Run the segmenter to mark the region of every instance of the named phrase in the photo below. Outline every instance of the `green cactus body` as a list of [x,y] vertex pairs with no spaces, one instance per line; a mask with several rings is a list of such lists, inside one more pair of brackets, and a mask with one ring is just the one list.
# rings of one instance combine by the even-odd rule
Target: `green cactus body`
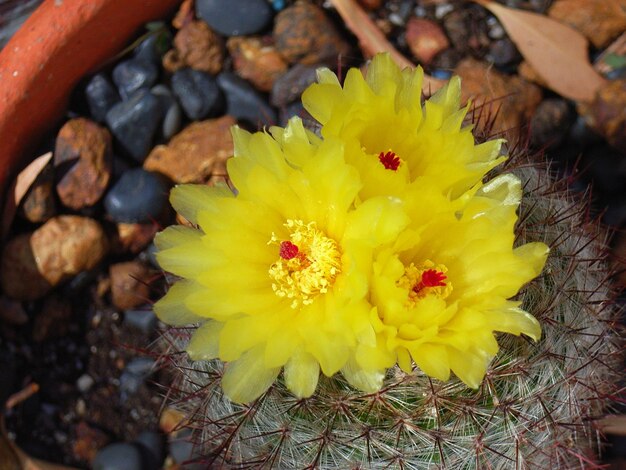
[[201,462],[209,468],[345,469],[352,468],[377,469],[557,469],[595,468],[600,437],[592,422],[609,408],[616,389],[621,354],[619,336],[614,330],[617,313],[608,279],[610,272],[603,259],[607,234],[596,224],[587,220],[587,205],[573,200],[565,190],[551,181],[548,170],[517,156],[499,171],[512,171],[522,178],[525,190],[517,232],[517,244],[542,240],[552,249],[544,272],[520,293],[524,308],[541,322],[544,336],[537,344],[523,337],[502,334],[498,339],[500,350],[480,387],[473,391],[457,379],[445,383],[431,379],[417,370],[409,376],[397,368],[389,370],[382,390],[370,395],[351,388],[341,376],[321,377],[316,393],[310,398],[298,400],[279,379],[265,394],[247,406],[231,403],[223,394],[219,381],[224,366],[218,361],[190,361],[183,352],[191,334],[189,329],[171,329],[163,336],[179,379],[170,396],[172,405],[183,411],[195,433]]

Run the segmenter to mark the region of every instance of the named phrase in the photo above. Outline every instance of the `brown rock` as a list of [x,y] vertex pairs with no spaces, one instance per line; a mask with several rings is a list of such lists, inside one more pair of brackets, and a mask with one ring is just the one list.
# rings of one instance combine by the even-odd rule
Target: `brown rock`
[[609,83],[598,91],[593,101],[590,105],[583,105],[579,106],[579,111],[584,117],[588,124],[598,132],[603,135],[612,146],[626,154],[626,79],[622,79],[607,82]]
[[180,6],[173,20],[172,19],[172,24],[176,29],[180,29],[193,20],[194,16],[194,11],[193,0],[184,0]]
[[227,47],[233,60],[234,69],[239,75],[253,83],[257,89],[267,92],[271,90],[275,80],[287,70],[287,65],[281,56],[271,44],[264,44],[260,38],[240,36],[241,37],[231,37],[227,42]]
[[325,63],[331,65],[335,65],[339,56],[346,56],[350,51],[350,46],[343,40],[332,22],[326,16],[322,9],[308,2],[298,1],[297,3],[281,11],[275,18],[274,35],[276,50],[290,63],[299,63],[310,64]]
[[77,460],[91,463],[94,459],[99,449],[105,446],[109,441],[108,436],[102,431],[90,425],[84,421],[80,421],[75,428],[75,436],[72,448],[73,453]]
[[148,267],[137,261],[124,262],[111,265],[109,272],[111,280],[111,296],[113,304],[120,310],[125,310],[133,308],[146,303],[149,298],[150,290],[148,284],[150,280],[151,273]]
[[102,260],[108,249],[108,241],[99,223],[94,220],[85,217],[65,215],[53,218],[34,232],[31,238],[31,246],[41,274],[54,286],[67,279],[83,271],[92,269]]
[[21,215],[30,222],[37,223],[45,222],[56,214],[56,205],[54,191],[54,174],[51,166],[47,166],[38,176],[21,203]]
[[10,325],[19,326],[26,324],[28,321],[28,317],[21,303],[12,299],[10,299],[4,296],[0,296],[0,320]]
[[122,252],[128,252],[133,254],[137,254],[150,244],[159,230],[159,226],[154,223],[117,223],[117,239],[119,250]]
[[383,2],[381,1],[383,0],[358,0],[358,2],[364,9],[369,10],[375,10],[381,7]]
[[69,208],[76,210],[93,205],[102,197],[110,180],[112,165],[112,157],[111,136],[108,130],[87,119],[79,118],[68,121],[61,129],[57,137],[54,155],[54,163],[58,179],[57,190],[62,203]]
[[173,73],[186,66],[185,62],[180,58],[177,49],[171,49],[165,53],[162,60],[162,64],[164,69],[169,72]]
[[31,247],[31,239],[32,233],[19,235],[10,240],[4,247],[0,264],[0,283],[5,294],[12,298],[22,300],[35,300],[43,296],[53,287],[41,274]]
[[276,107],[283,108],[292,102],[299,101],[302,94],[306,88],[316,81],[317,74],[316,73],[317,67],[309,65],[297,64],[292,67],[284,74],[278,78],[274,84],[270,97],[271,104]]
[[548,12],[549,16],[574,28],[587,37],[596,48],[602,48],[626,29],[626,0],[558,0],[553,3]]
[[515,141],[523,125],[529,122],[535,109],[541,101],[542,97],[539,87],[524,80],[517,76],[510,76],[499,73],[487,64],[473,59],[465,59],[456,67],[456,72],[462,79],[462,85],[463,101],[472,100],[473,106],[482,117],[477,124],[478,129],[484,129],[485,124],[493,120],[493,126],[488,129],[490,133],[505,132],[510,140]]
[[39,342],[52,337],[61,337],[67,333],[69,324],[72,314],[72,306],[66,299],[52,295],[45,300],[41,310],[36,316],[34,322],[32,335],[34,342]]
[[221,71],[224,57],[224,49],[223,42],[220,36],[213,32],[205,22],[197,20],[188,23],[178,32],[174,38],[174,43],[179,61],[194,69],[206,72],[210,74],[215,75]]
[[145,161],[143,166],[146,170],[160,172],[176,183],[204,182],[217,168],[221,169],[220,165],[233,155],[233,145],[230,127],[236,123],[235,119],[229,115],[221,118],[192,123],[171,139],[168,145],[160,145],[154,148]]
[[82,271],[91,269],[99,263],[107,251],[107,240],[99,224],[93,220],[77,216],[60,216],[51,219],[33,233],[19,235],[5,245],[0,266],[0,282],[5,293],[10,297],[23,300],[34,300],[40,298],[58,284]]
[[518,74],[523,78],[528,81],[535,83],[543,87],[548,88],[545,81],[528,62],[524,60],[519,64],[518,69]]
[[442,28],[436,23],[430,20],[421,18],[411,17],[407,23],[406,36],[406,42],[414,56],[421,64],[429,65],[433,58],[438,54],[450,46],[449,42]]
[[185,415],[180,411],[170,407],[166,407],[161,414],[159,422],[159,427],[164,433],[168,435],[173,433],[183,427],[186,421]]

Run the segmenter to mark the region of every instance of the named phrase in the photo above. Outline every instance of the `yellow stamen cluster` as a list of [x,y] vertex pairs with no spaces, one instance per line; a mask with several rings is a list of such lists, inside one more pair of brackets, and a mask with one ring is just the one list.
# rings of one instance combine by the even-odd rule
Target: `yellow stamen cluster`
[[[312,303],[317,295],[326,293],[341,270],[341,255],[337,243],[317,228],[315,222],[305,223],[301,220],[288,219],[284,225],[289,232],[289,239],[298,249],[298,255],[288,259],[280,257],[268,270],[272,283],[272,289],[278,297],[292,299],[291,308],[295,309],[302,305],[308,305]],[[281,240],[273,233],[268,244],[280,244]]]
[[405,267],[404,275],[397,281],[396,285],[401,288],[406,289],[408,293],[407,304],[408,308],[414,306],[417,301],[427,295],[434,295],[440,298],[445,299],[452,291],[452,285],[447,279],[444,286],[425,286],[421,288],[417,288],[422,280],[424,272],[432,270],[445,274],[448,270],[446,266],[442,264],[436,264],[429,260],[425,260],[418,269],[413,262]]

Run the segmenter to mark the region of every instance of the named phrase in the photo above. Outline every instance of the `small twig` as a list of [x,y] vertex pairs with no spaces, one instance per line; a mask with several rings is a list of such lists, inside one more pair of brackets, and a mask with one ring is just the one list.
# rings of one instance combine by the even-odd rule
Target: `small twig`
[[[371,57],[377,53],[384,52],[388,52],[396,64],[401,68],[410,67],[412,68],[416,66],[405,57],[388,41],[383,33],[372,21],[364,10],[353,0],[331,0],[331,2],[342,18],[348,27],[358,39],[363,52],[367,57]],[[422,89],[428,93],[433,93],[444,85],[445,81],[436,79],[424,74]]]
[[20,391],[15,393],[8,398],[5,404],[5,409],[9,410],[26,400],[39,391],[39,385],[33,382]]

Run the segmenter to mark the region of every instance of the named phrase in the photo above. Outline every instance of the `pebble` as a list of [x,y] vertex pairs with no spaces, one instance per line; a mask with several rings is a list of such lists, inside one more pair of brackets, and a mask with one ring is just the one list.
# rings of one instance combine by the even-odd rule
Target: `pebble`
[[138,59],[131,59],[119,63],[113,70],[112,76],[120,94],[124,100],[129,98],[137,91],[141,89],[148,89],[154,85],[158,78],[158,68],[151,62]]
[[602,0],[557,0],[552,3],[547,15],[560,22],[568,25],[582,33],[597,49],[601,49],[608,45],[612,40],[626,30],[626,16],[623,11],[623,3],[620,8],[617,2]]
[[136,438],[134,442],[139,448],[142,455],[143,470],[160,470],[165,456],[164,436],[154,431],[142,431]]
[[33,223],[41,223],[46,221],[55,215],[57,211],[54,190],[54,173],[52,170],[52,165],[47,165],[45,169],[39,174],[25,196],[21,203],[20,214],[27,220]]
[[76,386],[78,390],[82,393],[85,393],[89,391],[93,386],[95,382],[95,380],[88,374],[86,373],[82,375],[76,380]]
[[151,93],[161,100],[162,111],[164,115],[162,126],[162,134],[165,139],[168,140],[179,131],[182,124],[182,112],[181,108],[170,89],[165,85],[159,84],[151,89]]
[[156,234],[159,230],[158,224],[154,223],[117,223],[117,230],[116,247],[118,253],[128,253],[137,254],[150,244]]
[[318,66],[313,65],[297,64],[292,67],[275,81],[270,97],[270,101],[273,106],[280,108],[296,101],[300,101],[301,94],[307,87],[316,81],[316,71]]
[[129,310],[144,304],[149,300],[150,292],[149,284],[152,273],[150,269],[142,263],[137,261],[130,261],[112,264],[109,269],[111,284],[111,299],[114,306],[120,310]]
[[321,126],[310,114],[304,107],[300,101],[295,101],[279,109],[280,121],[280,126],[285,127],[290,119],[295,116],[298,116],[303,122],[305,128],[314,132],[319,135],[319,133]]
[[598,91],[591,104],[580,106],[581,113],[585,118],[592,128],[602,135],[614,148],[626,153],[626,79],[615,80],[610,81]]
[[[190,429],[183,429],[174,436],[170,437],[168,444],[169,454],[174,461],[178,464],[191,461],[199,457],[195,451],[195,450],[199,450],[194,444],[192,433]],[[185,470],[201,470],[207,467],[196,463],[188,463],[184,465]]]
[[271,43],[266,43],[261,38],[255,37],[231,37],[227,43],[227,48],[233,61],[233,67],[236,73],[243,78],[249,81],[260,91],[269,92],[277,79],[279,79],[287,70],[287,64]]
[[56,189],[62,204],[70,209],[77,210],[94,205],[104,194],[111,178],[112,166],[112,144],[111,135],[107,129],[85,118],[76,118],[66,122],[60,130],[57,136],[54,154],[54,164],[57,177]]
[[142,470],[142,465],[141,454],[138,448],[132,444],[124,443],[113,443],[101,449],[96,455],[92,464],[93,470]]
[[154,367],[154,360],[143,357],[135,357],[126,366],[119,379],[119,387],[122,400],[125,401],[131,396],[137,393],[140,387],[144,384],[145,380],[151,373]]
[[576,117],[573,108],[569,102],[563,99],[557,98],[549,98],[542,101],[536,109],[531,120],[530,127],[530,131],[531,143],[537,148],[555,147],[561,144],[574,121]]
[[88,83],[85,89],[85,95],[91,117],[98,122],[103,123],[106,118],[106,114],[114,105],[120,101],[120,97],[117,91],[113,85],[105,75],[100,73],[93,76]]
[[235,153],[230,128],[237,123],[232,116],[227,115],[219,118],[192,123],[181,132],[172,138],[168,145],[160,145],[155,147],[145,161],[143,167],[147,170],[163,174],[176,183],[203,183],[214,173],[225,174],[225,161]]
[[224,57],[224,46],[222,38],[217,34],[203,21],[191,21],[185,25],[177,33],[174,39],[174,44],[178,60],[185,66],[214,75],[218,74],[222,69]]
[[443,25],[448,38],[455,49],[466,55],[482,56],[491,42],[488,35],[488,28],[486,23],[487,13],[482,7],[475,5],[471,5],[467,7],[455,9],[448,14],[443,19]]
[[350,56],[350,46],[341,36],[334,25],[321,8],[311,3],[300,1],[280,12],[276,18],[273,33],[276,50],[290,63],[316,64],[321,63],[332,65],[336,65],[339,56]]
[[168,187],[159,175],[140,168],[134,168],[125,172],[109,191],[105,197],[104,203],[107,213],[115,222],[124,223],[137,223],[148,222],[159,218],[166,206],[168,194]]
[[438,24],[431,20],[412,17],[408,22],[406,30],[406,42],[414,57],[422,64],[429,65],[435,56],[450,46],[450,44],[443,30]]
[[147,357],[135,357],[125,366],[125,371],[131,374],[144,377],[150,375],[154,368],[155,360],[151,358]]
[[[72,447],[72,454],[82,461],[93,463],[99,449],[101,449],[109,443],[109,437],[102,431],[94,426],[92,426],[85,421],[80,420],[74,429],[75,438]],[[85,406],[84,402],[80,398],[77,403],[81,403]]]
[[42,297],[55,286],[82,271],[92,269],[102,260],[108,249],[108,242],[102,229],[96,221],[81,216],[65,215],[52,218],[32,233],[19,235],[5,244],[0,267],[0,283],[5,293],[10,297],[22,300],[35,300]]
[[226,113],[240,120],[246,121],[254,126],[265,125],[272,125],[276,123],[277,119],[276,111],[268,104],[263,96],[251,86],[251,84],[235,74],[228,72],[223,72],[217,78],[217,83],[224,94],[226,98]]
[[172,77],[171,82],[173,91],[180,103],[187,117],[192,120],[197,120],[218,114],[222,107],[223,101],[220,91],[214,78],[210,74],[196,70],[186,68],[176,72]]
[[146,90],[141,88],[127,100],[119,103],[109,110],[106,116],[107,125],[119,144],[123,151],[141,163],[147,155],[152,145],[155,134],[162,118],[162,112],[159,99]]
[[156,316],[153,311],[148,309],[149,310],[126,310],[124,313],[124,324],[130,327],[138,330],[147,335],[149,335],[156,330],[158,321]]
[[377,9],[381,7],[383,2],[382,0],[358,0],[358,2],[364,9],[372,11]]
[[452,71],[458,64],[462,58],[462,54],[454,48],[449,48],[442,51],[434,57],[430,65],[434,69],[443,69],[448,71]]
[[486,21],[488,28],[488,34],[491,39],[501,39],[505,37],[506,33],[500,22],[498,21],[496,17],[492,16],[488,16]]
[[435,8],[435,18],[440,19],[444,18],[447,15],[454,10],[454,6],[452,4],[446,3],[438,3]]
[[501,67],[521,61],[522,57],[514,43],[509,38],[505,38],[492,41],[489,47],[489,51],[486,58],[495,65]]
[[229,0],[227,3],[222,0],[196,0],[196,13],[199,18],[203,20],[216,31],[225,36],[230,36],[249,35],[261,32],[269,27],[273,18],[274,13],[269,3],[265,0]]
[[[462,90],[462,102],[471,99],[475,106],[480,106],[486,103],[486,116],[493,116],[499,108],[493,124],[492,133],[506,132],[510,141],[514,141],[523,125],[529,121],[542,98],[541,91],[537,86],[526,81],[517,76],[511,76],[500,73],[487,63],[468,58],[460,62],[456,69],[456,73],[461,77],[463,85]],[[480,129],[480,125],[491,119],[486,119],[478,123],[477,128]],[[493,106],[488,106],[491,101]]]
[[159,429],[168,435],[174,433],[184,425],[186,421],[185,415],[180,411],[168,406],[162,410],[159,420]]
[[150,63],[158,67],[161,63],[161,54],[159,49],[167,45],[170,40],[169,33],[152,33],[136,47],[134,51],[134,59],[141,61]]
[[184,27],[184,25],[193,20],[195,15],[194,0],[183,0],[178,10],[175,15],[174,19],[172,20],[172,24],[176,29],[180,29]]

